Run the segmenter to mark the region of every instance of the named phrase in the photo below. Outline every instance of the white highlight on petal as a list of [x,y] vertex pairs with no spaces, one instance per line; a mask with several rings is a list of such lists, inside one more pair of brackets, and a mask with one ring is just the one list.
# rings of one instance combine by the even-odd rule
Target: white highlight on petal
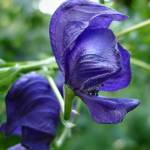
[[[41,12],[47,14],[53,14],[56,9],[65,1],[67,0],[40,0],[39,3],[38,7]],[[98,2],[98,0],[92,0],[90,1]]]

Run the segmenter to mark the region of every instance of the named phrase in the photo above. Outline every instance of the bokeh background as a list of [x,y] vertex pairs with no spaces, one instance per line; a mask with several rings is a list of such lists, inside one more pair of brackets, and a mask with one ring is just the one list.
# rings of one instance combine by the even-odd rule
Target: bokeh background
[[[121,97],[131,97],[141,99],[141,105],[135,110],[129,114],[128,114],[123,123],[116,125],[96,125],[91,119],[84,105],[82,105],[81,114],[78,118],[77,127],[73,129],[72,137],[66,141],[60,149],[63,150],[75,150],[79,149],[86,150],[150,150],[150,71],[132,64],[132,68],[133,78],[130,86],[123,90],[112,93],[102,93],[108,96]],[[49,40],[48,29],[50,19],[50,15],[61,1],[62,0],[0,0],[0,58],[9,61],[41,60],[47,58],[51,55]],[[121,23],[113,22],[112,28],[116,34],[117,33],[131,26],[150,18],[150,0],[115,0],[112,2],[105,3],[119,11],[123,12],[130,17],[127,21]],[[138,30],[134,31],[119,38],[119,41],[131,52],[131,56],[142,61],[150,64],[150,26],[146,26]],[[0,150],[6,150],[10,146],[18,143],[19,139],[15,137],[4,137],[4,135],[0,134]],[[5,108],[4,95],[0,95],[0,124],[5,120]]]

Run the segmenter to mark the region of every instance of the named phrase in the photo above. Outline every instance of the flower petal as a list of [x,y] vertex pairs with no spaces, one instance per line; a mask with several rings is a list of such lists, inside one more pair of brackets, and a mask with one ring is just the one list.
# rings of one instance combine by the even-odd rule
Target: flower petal
[[60,71],[58,71],[58,72],[55,79],[56,84],[62,96],[63,96],[63,88],[65,80],[62,72]]
[[31,129],[33,128],[23,127],[22,130],[23,135],[22,140],[23,141],[22,144],[26,146],[26,147],[30,149],[31,147],[34,150],[49,150],[49,144],[53,138],[53,136],[51,136],[47,133],[41,132],[37,130]]
[[7,149],[10,150],[27,150],[25,147],[20,144],[18,144],[9,148]]
[[120,56],[119,52],[116,48],[116,43],[117,45],[116,39],[112,31],[108,29],[100,28],[102,29],[89,29],[84,32],[78,39],[75,47],[72,51],[68,57],[68,64],[66,68],[68,68],[67,71],[68,76],[66,78],[68,82],[74,89],[78,89],[83,90],[93,87],[97,87],[102,83],[109,78],[114,74],[120,69]]
[[[51,140],[51,138],[55,136],[56,131],[56,127],[59,120],[59,116],[60,108],[58,101],[56,101],[56,98],[51,89],[47,80],[43,77],[35,73],[29,73],[31,74],[24,75],[12,85],[6,97],[7,122],[6,123],[2,125],[1,130],[3,132],[7,135],[13,135],[11,134],[18,135],[22,137],[23,137],[26,132],[28,133],[28,138],[31,137],[31,139],[27,139],[32,143],[32,136],[36,136],[36,134],[42,133],[41,136],[42,134],[45,138],[45,134],[47,135],[45,139],[46,140]],[[24,128],[29,130],[27,130],[23,131]],[[34,135],[32,135],[32,132],[34,132]],[[49,145],[45,145],[46,148]],[[34,147],[30,147],[31,149],[33,148],[34,150]],[[43,141],[38,141],[39,143]],[[24,139],[23,142],[24,144]]]
[[116,98],[108,98],[100,96],[90,96],[82,93],[78,91],[77,90],[77,95],[80,96],[83,101],[87,106],[90,112],[92,117],[97,123],[108,124],[113,124],[120,123],[128,112],[131,111],[139,105],[139,101],[134,99],[129,100],[129,99],[124,98],[120,99]]
[[107,91],[113,91],[121,89],[127,87],[130,83],[131,79],[131,75],[130,60],[130,55],[128,51],[123,48],[120,44],[118,44],[118,48],[120,52],[121,56],[121,69],[118,73],[114,75],[109,79],[104,82],[102,87],[100,87],[100,90]]
[[61,5],[52,16],[50,26],[50,36],[52,48],[55,55],[57,61],[62,71],[64,71],[65,59],[66,51],[71,50],[73,47],[78,36],[87,28],[108,28],[108,27],[113,20],[123,20],[127,18],[126,16],[116,11],[105,6],[99,5],[99,4],[84,0],[69,0]]

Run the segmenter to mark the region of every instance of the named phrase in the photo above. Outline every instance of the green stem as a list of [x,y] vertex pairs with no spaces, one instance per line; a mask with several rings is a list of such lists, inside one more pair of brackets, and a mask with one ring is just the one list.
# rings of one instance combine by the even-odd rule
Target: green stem
[[41,68],[42,67],[46,65],[49,65],[49,67],[55,69],[53,68],[57,68],[56,62],[54,57],[50,57],[52,58],[49,58],[45,60],[30,62],[29,64],[27,61],[27,64],[20,65],[18,64],[21,71],[24,72],[32,70],[36,70]]
[[52,77],[48,76],[47,78],[48,78],[50,85],[58,100],[60,104],[63,115],[64,113],[64,102],[63,98],[60,93]]
[[74,92],[67,86],[69,85],[65,85],[64,88],[64,93],[65,107],[65,111],[64,118],[65,120],[69,120],[70,119],[70,115],[72,110],[72,103],[75,96]]
[[[81,100],[78,96],[77,98],[77,101],[76,110],[79,114],[80,111],[81,105]],[[78,115],[80,114],[76,115],[75,115],[73,120],[75,120],[72,122],[76,122],[78,118]]]
[[[55,144],[57,144],[55,146],[59,149],[60,147],[61,149],[61,147],[64,143],[66,139],[70,137],[69,135],[71,134],[71,128],[64,127],[64,128],[59,138],[57,139]],[[79,112],[81,107],[81,101],[78,97],[77,100],[77,102],[76,111]],[[72,122],[73,123],[74,123],[78,120],[77,119],[78,114],[76,114],[73,119]]]
[[70,121],[68,121],[64,120],[64,112],[65,110],[64,109],[65,105],[64,100],[62,96],[59,91],[59,90],[56,85],[52,77],[48,76],[47,77],[48,79],[51,87],[53,91],[59,102],[61,109],[62,112],[60,116],[62,124],[63,124],[65,128],[73,128],[75,125]]
[[133,31],[141,28],[146,26],[150,24],[150,19],[149,19],[145,21],[132,26],[128,28],[123,31],[120,32],[116,35],[119,37],[123,35],[127,34]]
[[60,137],[56,142],[56,146],[58,149],[61,148],[61,147],[65,141],[66,139],[69,135],[69,134],[71,131],[70,130],[72,129],[66,128],[65,127]]
[[[11,66],[7,66],[7,63],[5,63],[6,67],[2,67],[0,68],[0,72],[1,72],[12,69],[12,68],[17,67],[19,72],[26,72],[34,70],[37,70],[41,68],[46,65],[48,65],[49,68],[54,69],[58,68],[58,67],[57,65],[54,57],[50,57],[50,58],[44,60],[38,61],[22,62],[13,63]],[[10,64],[9,62],[8,64]]]
[[143,68],[149,71],[150,71],[150,64],[144,62],[140,60],[133,58],[131,58],[131,63],[138,66]]

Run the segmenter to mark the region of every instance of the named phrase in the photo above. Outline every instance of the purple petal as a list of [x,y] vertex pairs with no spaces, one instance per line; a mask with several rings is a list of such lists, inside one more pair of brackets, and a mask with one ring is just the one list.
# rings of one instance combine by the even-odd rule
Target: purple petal
[[120,72],[119,72],[113,76],[109,79],[104,82],[102,87],[100,87],[100,90],[107,91],[113,91],[121,89],[127,87],[130,83],[131,79],[131,75],[130,60],[130,55],[128,51],[123,48],[120,44],[118,44],[118,48],[120,52],[121,56],[121,68]]
[[[58,101],[56,101],[56,98],[51,89],[47,80],[43,77],[35,73],[29,73],[31,74],[24,75],[12,85],[6,97],[7,122],[1,127],[1,131],[2,131],[7,135],[12,135],[12,134],[21,136],[22,138],[24,135],[23,128],[27,129],[29,130],[25,130],[26,136],[27,138],[34,136],[36,137],[36,134],[42,133],[41,136],[45,137],[45,134],[50,136],[46,136],[46,140],[50,141],[53,136],[54,138],[56,131],[56,127],[59,120],[59,116],[60,108]],[[35,141],[30,141],[33,138],[27,140],[29,140],[31,143]],[[45,145],[46,148],[49,145]],[[31,149],[33,148],[34,150],[34,147],[30,147]],[[34,135],[31,134],[34,133]],[[31,130],[28,129],[33,129]]]
[[62,72],[60,71],[58,71],[57,76],[56,74],[55,82],[62,96],[63,96],[63,87],[65,80]]
[[7,149],[10,150],[28,150],[20,144],[18,144],[9,148]]
[[126,16],[116,11],[105,6],[99,5],[99,4],[84,0],[69,0],[61,5],[52,16],[50,26],[50,36],[52,48],[55,55],[57,61],[62,71],[64,71],[65,63],[65,56],[67,51],[67,54],[69,49],[70,51],[73,47],[77,38],[85,29],[90,28],[108,28],[108,27],[113,20],[119,20],[117,21],[123,20],[127,18]]
[[27,127],[23,127],[22,130],[23,135],[22,140],[23,141],[22,144],[26,146],[28,148],[33,148],[33,150],[49,150],[49,144],[51,139],[53,139],[53,136],[50,137],[49,133],[40,132],[40,131],[32,129]]
[[139,101],[134,99],[129,100],[129,99],[124,98],[120,99],[116,98],[108,98],[100,96],[90,96],[82,93],[78,91],[77,93],[78,97],[79,95],[83,101],[87,106],[89,110],[94,121],[98,122],[96,123],[109,124],[113,124],[120,123],[128,112],[131,111],[139,105]]
[[119,52],[116,48],[116,43],[117,45],[116,39],[114,35],[111,30],[102,28],[103,29],[89,29],[84,32],[78,39],[75,47],[72,51],[72,52],[68,57],[67,74],[69,75],[66,78],[68,82],[74,89],[78,89],[83,90],[94,87],[99,87],[99,85],[116,73],[120,68],[120,56]]

